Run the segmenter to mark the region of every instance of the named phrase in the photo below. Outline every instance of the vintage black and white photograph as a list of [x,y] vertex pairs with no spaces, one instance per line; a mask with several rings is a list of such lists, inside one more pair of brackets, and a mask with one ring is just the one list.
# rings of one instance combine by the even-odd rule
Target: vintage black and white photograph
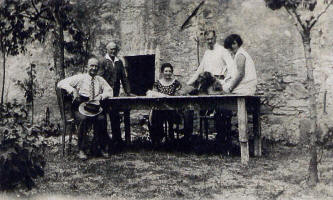
[[129,200],[133,199],[156,200],[172,199],[257,200],[333,200],[333,0],[0,0],[0,200]]

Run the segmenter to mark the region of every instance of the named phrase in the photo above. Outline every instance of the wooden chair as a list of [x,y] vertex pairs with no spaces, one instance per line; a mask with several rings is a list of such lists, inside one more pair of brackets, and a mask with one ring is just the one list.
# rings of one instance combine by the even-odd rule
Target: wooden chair
[[78,127],[79,125],[76,123],[74,111],[72,105],[72,98],[65,90],[61,90],[62,96],[62,102],[61,102],[63,109],[61,112],[62,115],[64,128],[62,138],[62,145],[63,155],[65,155],[65,146],[66,148],[65,140],[65,136],[68,135],[69,135],[68,147],[68,156],[71,152],[72,146],[72,141],[73,133],[74,131],[77,135]]

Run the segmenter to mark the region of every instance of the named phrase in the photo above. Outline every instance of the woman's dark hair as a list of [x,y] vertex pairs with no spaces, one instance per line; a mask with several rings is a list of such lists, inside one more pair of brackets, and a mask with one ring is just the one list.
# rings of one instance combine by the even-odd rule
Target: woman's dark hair
[[169,63],[163,63],[160,69],[160,72],[163,73],[166,67],[167,69],[168,67],[171,68],[172,73],[173,71],[173,66]]
[[241,38],[238,34],[232,34],[228,36],[227,37],[224,41],[224,47],[227,49],[232,49],[232,45],[234,42],[235,41],[237,42],[239,47],[242,46],[243,42]]

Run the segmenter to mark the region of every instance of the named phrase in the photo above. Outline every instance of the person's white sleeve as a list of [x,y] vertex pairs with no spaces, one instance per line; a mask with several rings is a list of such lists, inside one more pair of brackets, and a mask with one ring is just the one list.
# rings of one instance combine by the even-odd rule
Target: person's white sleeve
[[102,96],[102,100],[109,98],[112,98],[113,96],[113,91],[111,87],[107,82],[106,80],[101,77],[100,79],[101,81],[102,91],[103,91],[101,95]]
[[236,68],[236,64],[231,55],[228,51],[229,50],[223,50],[223,56],[224,62],[225,62],[227,66],[227,71],[228,69],[229,73],[233,72]]
[[75,75],[70,77],[69,77],[62,80],[58,82],[57,87],[65,90],[70,94],[74,92],[75,91],[75,87],[76,87],[80,79],[80,75]]
[[204,66],[202,61],[195,73],[190,79],[187,83],[187,85],[189,85],[193,84],[200,74],[204,72]]

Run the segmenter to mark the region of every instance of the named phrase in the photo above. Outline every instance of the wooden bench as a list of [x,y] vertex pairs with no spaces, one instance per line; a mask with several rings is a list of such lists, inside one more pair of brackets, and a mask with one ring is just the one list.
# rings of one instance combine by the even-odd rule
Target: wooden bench
[[[248,113],[253,115],[254,146],[254,156],[262,156],[262,146],[260,126],[260,96],[228,95],[204,95],[202,96],[178,96],[156,97],[146,97],[142,96],[134,97],[115,97],[106,101],[112,107],[116,107],[121,110],[139,110],[150,109],[153,107],[157,108],[162,107],[169,106],[173,108],[188,109],[188,108],[201,110],[206,109],[214,109],[218,108],[229,109],[237,112],[239,137],[241,152],[241,163],[248,166],[249,158],[248,127]],[[130,123],[129,119],[127,119],[125,125],[125,139],[128,144],[131,142]]]

